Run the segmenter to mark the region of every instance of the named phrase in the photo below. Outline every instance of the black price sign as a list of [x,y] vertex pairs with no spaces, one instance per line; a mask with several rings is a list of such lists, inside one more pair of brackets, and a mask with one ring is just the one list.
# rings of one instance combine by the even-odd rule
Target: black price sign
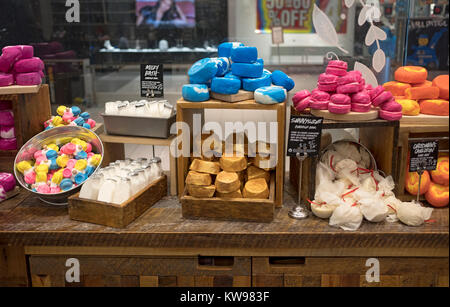
[[163,64],[141,64],[141,96],[149,98],[157,98],[164,97],[164,92],[163,69]]
[[415,172],[428,170],[429,171],[436,170],[437,166],[438,157],[439,149],[439,142],[437,141],[410,142],[410,172]]
[[292,116],[290,122],[290,127],[288,145],[288,150],[287,155],[291,157],[295,157],[299,151],[301,154],[305,149],[308,156],[316,156],[320,153],[322,130],[323,122],[323,118],[312,117]]

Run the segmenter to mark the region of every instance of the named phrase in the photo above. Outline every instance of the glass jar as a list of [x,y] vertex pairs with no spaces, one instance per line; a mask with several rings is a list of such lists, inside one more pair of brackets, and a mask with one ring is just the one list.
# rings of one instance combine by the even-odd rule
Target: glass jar
[[131,199],[132,196],[131,191],[131,179],[126,177],[120,177],[118,183],[119,181],[120,188],[116,189],[113,199],[112,203],[120,205]]
[[110,163],[110,167],[114,169],[112,170],[111,171],[113,175],[114,176],[118,176],[120,171],[120,162],[112,162],[114,163]]
[[101,202],[112,203],[117,184],[117,181],[113,179],[106,179],[102,186],[100,188],[97,200]]
[[141,168],[142,167],[148,164],[148,159],[146,158],[140,158],[136,160],[137,162],[141,164]]
[[138,161],[133,161],[130,165],[130,167],[132,170],[134,172],[141,168],[141,163],[137,162]]
[[131,192],[133,197],[137,194],[138,194],[140,186],[139,174],[137,172],[133,172],[129,174],[129,177],[131,181]]
[[140,169],[136,171],[139,175],[139,187],[140,187],[139,191],[140,191],[146,188],[148,180],[145,174],[145,170],[144,169]]
[[102,177],[99,175],[94,175],[89,178],[83,185],[80,192],[80,198],[84,199],[93,200],[97,200],[100,188],[101,180],[102,182]]
[[[161,158],[157,157],[156,157],[152,159],[151,158],[150,164],[151,162],[152,170],[152,174],[154,174],[154,178],[156,179],[162,176],[162,162]],[[153,169],[154,167],[154,171]]]
[[153,182],[154,180],[154,178],[152,178],[151,170],[151,166],[148,162],[147,164],[143,166],[143,169],[145,172],[146,177],[147,181],[147,185]]

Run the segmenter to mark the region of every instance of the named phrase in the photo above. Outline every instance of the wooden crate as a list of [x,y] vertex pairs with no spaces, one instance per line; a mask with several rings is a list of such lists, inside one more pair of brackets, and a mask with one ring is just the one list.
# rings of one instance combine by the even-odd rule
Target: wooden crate
[[[449,137],[449,123],[443,124],[438,120],[434,122],[430,120],[428,124],[418,123],[414,124],[408,123],[401,123],[400,127],[400,131],[397,151],[399,164],[397,176],[398,180],[396,190],[396,194],[398,198],[404,201],[411,201],[416,199],[416,196],[410,195],[405,189],[405,185],[406,175],[408,171],[408,160],[407,162],[409,147],[409,140],[416,138],[436,138]],[[442,150],[449,150],[449,140],[439,140],[439,148]],[[423,202],[424,198],[422,195],[421,199]]]
[[202,219],[225,220],[238,221],[261,222],[272,222],[274,218],[275,208],[275,180],[273,175],[270,184],[270,190],[269,199],[265,200],[251,199],[233,199],[211,198],[197,198],[188,196],[186,189],[181,199],[183,217],[189,219]]
[[[51,109],[48,84],[37,86],[13,86],[0,88],[0,100],[12,101],[13,110],[15,121],[15,126],[18,150],[29,140],[36,135],[44,130],[43,124],[51,117]],[[11,151],[0,151],[0,171],[13,173],[14,168],[14,159],[17,154],[17,150]]]
[[[397,183],[398,169],[397,145],[399,137],[399,122],[391,122],[383,120],[379,120],[356,122],[340,122],[328,120],[324,120],[323,129],[327,130],[353,128],[358,128],[360,132],[360,143],[369,149],[377,162],[378,169],[382,171],[387,175],[392,175]],[[302,190],[302,199],[314,199],[315,193],[315,181],[317,164],[320,160],[316,157],[306,159],[303,165]],[[290,181],[297,190],[298,184],[298,172],[299,166],[297,158],[291,158],[290,163]],[[307,114],[301,114],[291,107],[291,111],[293,115],[309,115]],[[329,140],[325,137],[322,145],[328,144]]]
[[366,274],[370,267],[366,266],[366,261],[370,258],[346,257],[337,257],[333,258],[325,257],[320,258],[300,257],[289,257],[285,258],[275,257],[252,257],[252,286],[257,287],[445,287],[449,287],[448,270],[448,258],[376,258],[380,264],[380,282],[369,283],[366,278]]
[[[29,256],[31,282],[33,287],[251,287],[251,257],[206,257],[184,256],[178,257],[174,256],[156,257],[124,257],[107,255],[100,257],[68,255],[56,256],[42,256]],[[65,279],[67,268],[65,264],[68,258],[75,258],[79,260],[80,266],[80,283],[68,283]]]
[[79,199],[79,193],[69,198],[69,217],[74,220],[107,226],[117,228],[125,228],[161,199],[167,195],[167,178],[164,174],[161,178],[151,184],[144,190],[122,205],[111,204],[102,202]]
[[[277,139],[278,151],[277,150],[278,163],[276,167],[275,184],[275,203],[276,207],[283,207],[283,201],[284,178],[285,168],[285,141],[286,119],[286,103],[271,105],[264,105],[256,103],[253,99],[234,103],[230,103],[216,100],[210,100],[206,102],[196,103],[191,103],[182,99],[177,102],[177,124],[184,123],[188,124],[191,130],[191,139],[193,128],[193,115],[197,114],[201,115],[204,121],[204,109],[231,110],[251,110],[276,111],[277,115],[278,129],[278,135]],[[178,174],[177,178],[178,182],[178,194],[181,199],[185,190],[185,179],[188,173],[189,167],[189,157],[179,157],[177,161]],[[179,132],[181,134],[180,126],[178,126]]]

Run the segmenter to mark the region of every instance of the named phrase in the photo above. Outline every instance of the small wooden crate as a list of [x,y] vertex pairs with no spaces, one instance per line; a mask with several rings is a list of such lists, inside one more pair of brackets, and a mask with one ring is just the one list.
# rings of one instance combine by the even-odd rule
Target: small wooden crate
[[69,215],[71,219],[78,221],[92,223],[117,228],[125,228],[151,207],[164,197],[167,196],[167,178],[164,174],[161,178],[149,185],[146,189],[142,191],[127,202],[121,205],[112,204],[101,202],[82,199],[79,198],[79,193],[69,198]]
[[[205,109],[214,110],[250,110],[275,111],[277,115],[278,129],[277,141],[278,149],[277,153],[278,161],[275,173],[275,207],[283,207],[284,180],[285,172],[285,142],[286,120],[286,103],[282,103],[273,105],[264,105],[256,103],[255,100],[249,100],[232,103],[215,100],[211,100],[204,102],[196,103],[188,102],[182,99],[177,102],[177,128],[181,137],[181,124],[185,123],[189,125],[191,132],[191,138],[192,140],[193,122],[193,115],[201,115],[203,121]],[[185,189],[185,179],[189,170],[189,161],[190,157],[185,157],[181,156],[177,158],[178,186],[178,194],[181,198]]]
[[235,199],[213,198],[197,198],[190,196],[189,197],[186,188],[181,200],[183,217],[189,219],[202,219],[225,220],[238,221],[257,222],[268,223],[273,221],[275,210],[275,181],[274,176],[272,176],[269,189],[270,189],[269,199],[265,200],[239,198]]

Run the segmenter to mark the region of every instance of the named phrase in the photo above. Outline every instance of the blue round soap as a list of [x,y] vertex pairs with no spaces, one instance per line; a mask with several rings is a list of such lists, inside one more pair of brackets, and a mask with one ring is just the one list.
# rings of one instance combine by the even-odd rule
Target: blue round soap
[[218,72],[218,67],[217,62],[209,58],[205,58],[196,62],[190,69],[188,73],[191,83],[202,84],[206,83],[216,76]]
[[91,129],[91,126],[89,124],[85,123],[82,125],[82,126],[87,129]]
[[281,86],[285,88],[288,91],[292,90],[295,86],[295,83],[288,75],[281,71],[277,70],[272,72],[272,81],[274,85]]
[[88,178],[90,176],[94,173],[95,169],[95,168],[89,165],[85,168],[85,174]]
[[218,71],[216,75],[218,77],[222,77],[227,73],[228,73],[231,68],[231,64],[229,58],[223,57],[219,58],[212,58],[212,60],[216,61],[217,67],[218,67]]
[[74,179],[76,184],[79,185],[83,183],[87,178],[87,176],[86,175],[82,173],[78,173],[75,177]]
[[258,51],[256,47],[240,46],[239,47],[233,48],[231,52],[231,58],[234,63],[253,63],[257,61],[258,59]]
[[228,78],[230,78],[242,80],[242,78],[233,74],[234,73],[230,72],[228,73],[223,77]]
[[60,168],[56,161],[56,159],[51,159],[50,161],[51,163],[49,169],[52,170],[58,170]]
[[76,122],[74,123],[78,125],[76,126],[84,126],[82,125],[86,123],[85,122],[83,118],[79,117],[77,118],[76,118],[74,122]]
[[264,60],[262,58],[258,58],[257,61],[258,62],[262,64],[263,66],[264,64]]
[[90,114],[88,112],[84,112],[81,114],[80,115],[85,121],[89,119],[90,118]]
[[264,72],[263,71],[263,76],[259,78],[245,78],[242,80],[243,84],[243,89],[247,91],[251,91],[253,92],[259,88],[264,87],[271,86],[272,84],[271,74]]
[[72,189],[73,185],[73,184],[72,180],[67,178],[68,179],[63,179],[60,184],[60,187],[62,191],[67,191],[71,189]]
[[54,150],[50,150],[46,152],[46,156],[48,160],[56,159],[58,157],[58,153]]
[[74,105],[71,109],[73,115],[76,116],[80,115],[81,111],[81,109],[79,107],[75,106]]
[[76,161],[77,160],[87,159],[87,153],[84,151],[80,151],[75,157]]
[[232,66],[232,73],[237,76],[245,78],[260,78],[263,74],[264,66],[260,63],[257,62],[253,63],[233,63]]
[[225,57],[230,58],[231,56],[231,52],[234,47],[244,46],[245,45],[239,42],[227,42],[219,45],[218,49],[218,53],[219,57]]
[[212,80],[211,90],[216,93],[229,95],[236,94],[238,93],[241,87],[241,82],[239,79],[231,78],[223,78],[217,77]]
[[189,85],[184,85],[182,89],[182,94],[183,98],[187,101],[194,102],[201,102],[206,101],[210,99],[209,89],[207,85],[203,84],[187,84]]
[[285,101],[287,97],[287,93],[285,89],[280,87],[270,86],[266,87],[263,87],[256,90],[254,94],[255,96],[255,101],[262,104],[268,104],[266,105],[281,103]]

